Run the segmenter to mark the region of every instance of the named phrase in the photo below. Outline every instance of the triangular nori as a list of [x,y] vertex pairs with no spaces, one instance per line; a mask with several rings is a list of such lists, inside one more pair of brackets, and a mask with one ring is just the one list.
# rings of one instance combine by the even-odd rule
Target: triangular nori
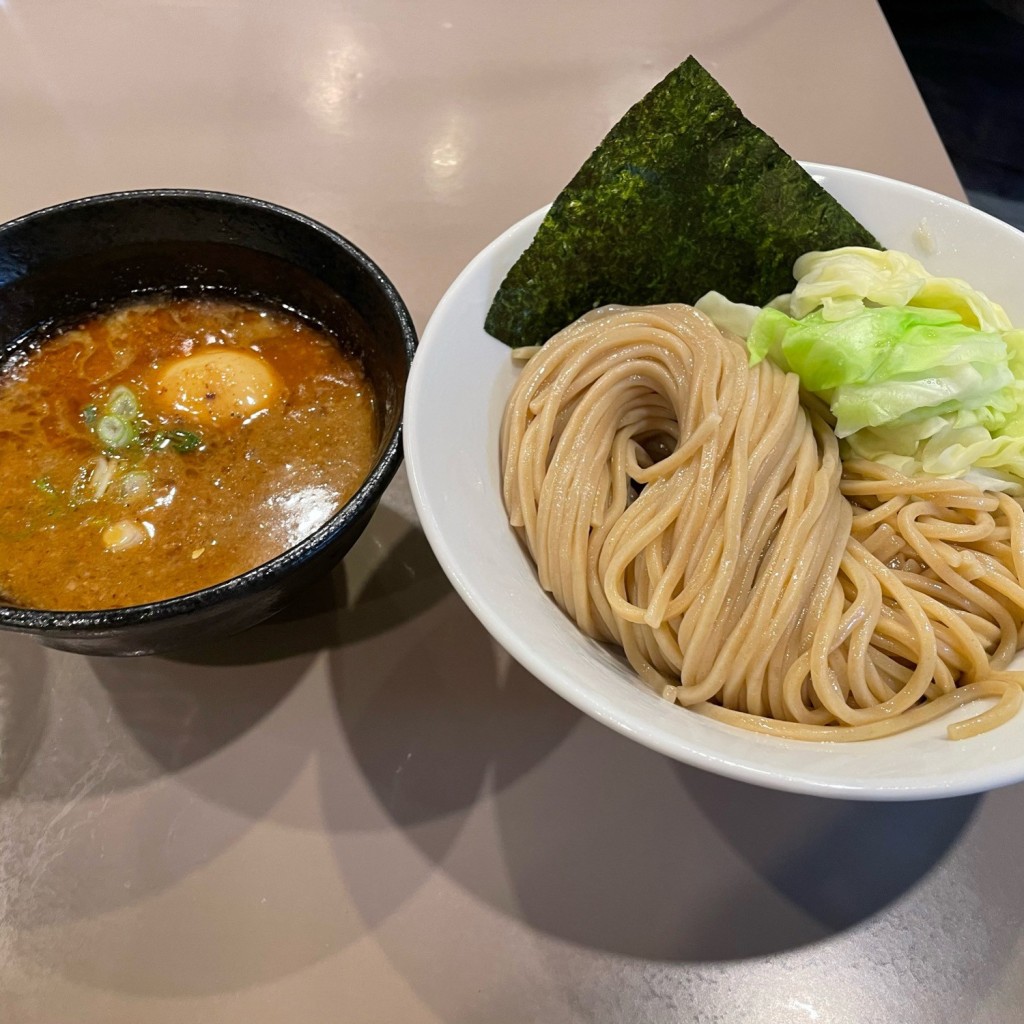
[[505,278],[486,317],[485,330],[513,347],[540,344],[587,310],[610,302],[633,305],[674,301],[692,303],[709,290],[717,290],[735,301],[761,305],[792,287],[792,266],[799,254],[853,244],[882,248],[868,232],[765,133],[746,119],[726,92],[692,56],[639,101],[618,122],[555,201],[532,242]]

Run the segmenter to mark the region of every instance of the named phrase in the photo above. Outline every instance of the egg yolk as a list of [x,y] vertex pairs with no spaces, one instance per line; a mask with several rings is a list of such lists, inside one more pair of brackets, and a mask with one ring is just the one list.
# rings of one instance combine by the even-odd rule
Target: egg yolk
[[269,406],[283,389],[283,383],[275,370],[261,357],[250,351],[216,349],[201,352],[173,361],[159,369],[152,396],[167,412],[190,417],[201,423],[222,426],[241,423]]

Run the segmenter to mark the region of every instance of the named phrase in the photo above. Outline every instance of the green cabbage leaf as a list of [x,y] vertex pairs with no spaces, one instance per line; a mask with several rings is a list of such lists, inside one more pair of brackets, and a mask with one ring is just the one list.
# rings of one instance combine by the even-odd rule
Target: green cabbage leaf
[[836,420],[835,433],[842,439],[866,427],[898,427],[937,415],[984,410],[985,420],[995,426],[1016,410],[1015,379],[1009,367],[1007,345],[999,333],[979,331],[964,325],[956,313],[902,306],[865,308],[843,320],[828,321],[820,309],[798,320],[774,309],[764,309],[753,323],[747,342],[753,363],[769,355],[778,366],[798,374],[805,389],[826,399]]
[[904,253],[851,247],[801,256],[794,266],[795,288],[756,313],[719,295],[697,303],[719,326],[745,338],[752,365],[767,357],[783,369],[798,374],[803,388],[827,402],[846,457],[860,457],[885,464],[904,473],[969,478],[986,487],[1024,493],[1024,330],[1013,329],[1003,309],[961,279],[931,276],[917,260]]
[[1007,331],[1011,325],[1003,309],[961,279],[930,275],[918,260],[903,252],[855,247],[844,247],[824,252],[809,252],[796,260],[793,271],[797,282],[790,298],[790,313],[799,319],[820,307],[825,320],[838,320],[854,314],[865,306],[912,306],[956,312],[965,325],[987,331]]

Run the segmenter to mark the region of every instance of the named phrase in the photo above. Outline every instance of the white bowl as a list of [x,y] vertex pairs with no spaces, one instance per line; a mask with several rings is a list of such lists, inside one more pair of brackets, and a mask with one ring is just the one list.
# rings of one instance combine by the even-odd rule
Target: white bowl
[[[813,743],[762,736],[713,721],[665,701],[641,684],[619,652],[585,637],[540,588],[534,568],[508,524],[501,498],[498,439],[503,407],[518,372],[506,346],[483,331],[484,316],[504,275],[532,238],[545,211],[529,215],[500,236],[469,264],[439,303],[423,335],[409,378],[405,411],[405,450],[413,497],[427,538],[453,585],[492,636],[531,673],[588,715],[646,746],[678,760],[731,777],[774,788],[828,796],[865,799],[903,799],[949,796],[995,788],[1024,778],[1024,713],[1005,726],[975,738],[951,742],[945,735],[948,718],[896,736],[859,743]],[[867,173],[825,165],[804,164],[814,177],[889,247],[911,252],[935,273],[963,277],[1005,306],[1013,322],[1024,325],[1024,234],[968,206],[920,188]]]

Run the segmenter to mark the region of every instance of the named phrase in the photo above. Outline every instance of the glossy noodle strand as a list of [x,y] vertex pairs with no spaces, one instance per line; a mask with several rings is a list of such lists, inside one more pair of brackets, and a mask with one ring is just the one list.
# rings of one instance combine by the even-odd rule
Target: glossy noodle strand
[[957,739],[994,727],[1018,711],[1023,677],[1006,669],[1018,649],[1024,614],[1024,514],[1018,501],[959,480],[910,479],[871,462],[842,462],[836,436],[812,405],[803,406],[797,380],[765,361],[748,368],[745,348],[688,305],[597,309],[555,336],[528,360],[506,408],[501,441],[505,509],[537,566],[540,583],[589,636],[619,645],[641,678],[663,696],[719,720],[767,733],[801,739],[865,739],[902,731],[979,698],[996,699],[983,713],[948,727]]

